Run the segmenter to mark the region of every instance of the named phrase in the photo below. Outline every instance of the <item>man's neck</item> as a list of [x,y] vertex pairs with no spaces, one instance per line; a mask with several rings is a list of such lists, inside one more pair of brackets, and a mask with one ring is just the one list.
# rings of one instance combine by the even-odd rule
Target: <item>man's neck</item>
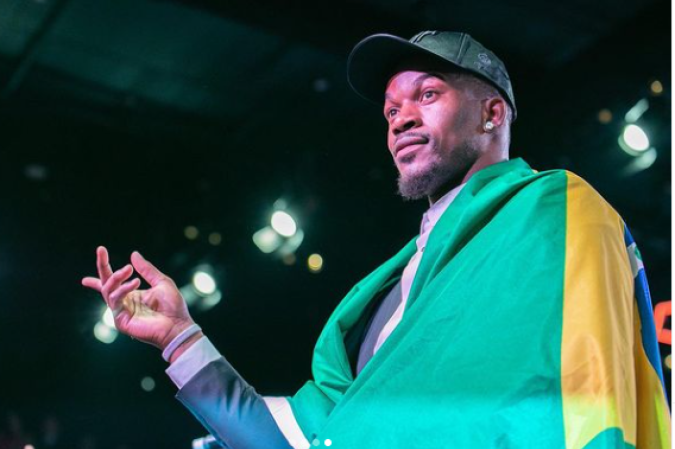
[[465,183],[477,172],[488,166],[508,160],[508,152],[503,153],[499,152],[486,152],[473,163],[467,171],[451,179],[447,182],[436,192],[428,197],[429,204],[432,205],[450,191],[460,185]]

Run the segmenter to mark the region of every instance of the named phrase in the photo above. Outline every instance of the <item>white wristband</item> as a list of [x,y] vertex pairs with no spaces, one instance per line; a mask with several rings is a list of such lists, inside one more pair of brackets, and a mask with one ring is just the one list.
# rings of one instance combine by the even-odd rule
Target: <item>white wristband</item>
[[165,361],[169,362],[172,355],[178,347],[191,337],[197,333],[201,331],[201,326],[194,324],[187,328],[175,337],[165,348],[162,353],[162,357],[163,357]]

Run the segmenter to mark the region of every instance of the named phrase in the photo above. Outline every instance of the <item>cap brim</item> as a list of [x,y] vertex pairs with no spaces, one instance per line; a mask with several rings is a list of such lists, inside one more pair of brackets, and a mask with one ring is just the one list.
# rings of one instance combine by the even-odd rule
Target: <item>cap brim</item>
[[364,39],[356,45],[349,56],[347,66],[347,72],[348,81],[353,90],[366,99],[379,105],[384,104],[384,95],[387,83],[396,70],[401,68],[401,64],[407,61],[428,61],[438,63],[451,64],[451,62],[444,59],[432,52],[415,45],[404,39],[390,34],[375,34]]

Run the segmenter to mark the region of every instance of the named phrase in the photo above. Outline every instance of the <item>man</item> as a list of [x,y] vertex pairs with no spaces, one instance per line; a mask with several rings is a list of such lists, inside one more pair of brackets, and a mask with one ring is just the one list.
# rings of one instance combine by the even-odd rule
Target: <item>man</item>
[[[495,55],[465,33],[422,32],[409,41],[390,35],[374,35],[357,44],[349,59],[349,81],[358,94],[382,104],[388,127],[388,146],[399,173],[399,192],[408,199],[428,198],[431,205],[422,222],[420,235],[351,290],[329,319],[317,343],[313,360],[313,377],[291,398],[262,398],[233,369],[194,324],[174,283],[136,252],[129,265],[113,273],[105,248],[97,249],[98,278],[84,278],[83,284],[100,291],[114,313],[118,330],[162,349],[170,366],[167,371],[179,388],[178,397],[219,441],[230,449],[325,446],[340,448],[666,448],[670,443],[669,419],[646,282],[639,254],[621,218],[592,188],[575,175],[560,170],[537,173],[520,159],[508,160],[510,127],[518,112],[505,65]],[[152,287],[141,291],[139,279],[128,280],[135,269]]]

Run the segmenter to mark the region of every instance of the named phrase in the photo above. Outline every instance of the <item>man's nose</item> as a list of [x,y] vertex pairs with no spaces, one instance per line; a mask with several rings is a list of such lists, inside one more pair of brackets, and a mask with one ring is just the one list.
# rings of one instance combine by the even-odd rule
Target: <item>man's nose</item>
[[421,125],[421,120],[418,112],[415,107],[409,106],[406,107],[402,107],[392,123],[392,130],[395,136],[396,135],[417,127]]

